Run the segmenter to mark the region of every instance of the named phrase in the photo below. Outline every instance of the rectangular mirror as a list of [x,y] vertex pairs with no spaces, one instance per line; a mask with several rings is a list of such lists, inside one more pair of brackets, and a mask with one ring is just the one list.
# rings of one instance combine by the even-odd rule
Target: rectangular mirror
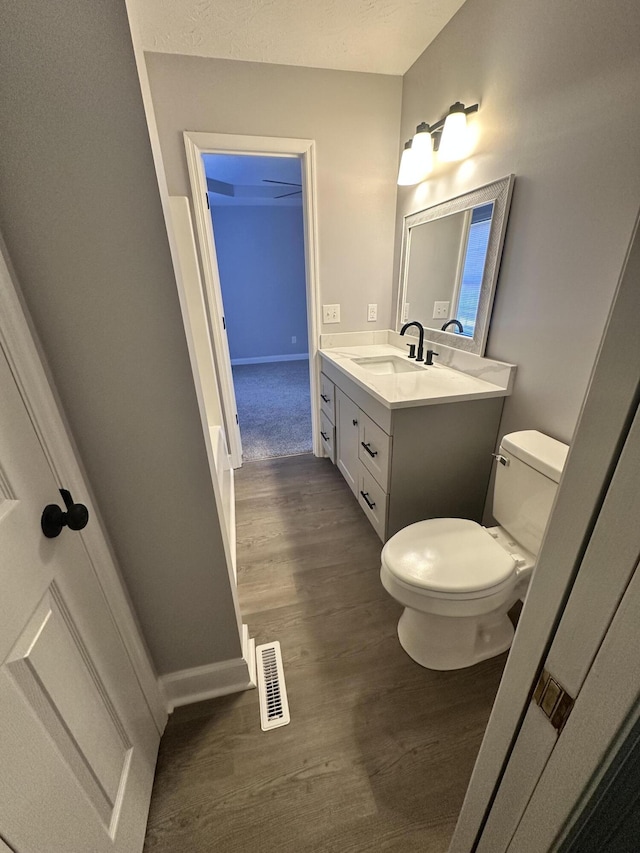
[[[513,185],[514,177],[510,176],[424,210],[405,216],[404,224],[396,330],[409,320],[417,320],[425,327],[427,339],[481,355],[484,354]],[[441,327],[453,320],[445,331]]]

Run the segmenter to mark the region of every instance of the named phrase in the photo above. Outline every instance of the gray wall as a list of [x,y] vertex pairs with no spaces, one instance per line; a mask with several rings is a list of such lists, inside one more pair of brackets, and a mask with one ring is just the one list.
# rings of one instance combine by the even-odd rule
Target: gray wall
[[592,0],[580,4],[547,0],[468,0],[404,77],[401,140],[409,139],[419,121],[436,122],[454,101],[481,102],[476,124],[480,135],[473,155],[463,164],[438,165],[428,183],[399,191],[396,254],[397,271],[402,216],[514,172],[516,181],[506,243],[486,355],[518,364],[514,395],[506,401],[500,432],[536,427],[567,443],[572,436],[640,202],[640,5],[634,0]]
[[303,218],[301,205],[285,206],[263,205],[211,205],[211,214],[215,232],[216,250],[231,360],[308,353],[308,345]]
[[450,302],[450,311],[445,319],[455,316],[452,300],[460,257],[462,240],[467,213],[461,212],[434,220],[411,228],[409,263],[405,301],[409,303],[409,319],[419,321],[426,327],[439,329],[445,320],[433,318],[435,300]]
[[0,226],[145,635],[160,674],[238,656],[240,648],[209,473],[124,3],[87,3],[82,0],[5,0],[0,8],[0,53],[2,57],[0,183]]
[[[170,195],[190,195],[182,134],[183,130],[313,139],[317,141],[317,158],[319,255],[321,302],[342,304],[341,323],[323,328],[335,332],[388,327],[390,314],[394,216],[402,78],[398,77],[151,53],[146,53],[146,59]],[[367,303],[378,303],[378,323],[367,323]]]

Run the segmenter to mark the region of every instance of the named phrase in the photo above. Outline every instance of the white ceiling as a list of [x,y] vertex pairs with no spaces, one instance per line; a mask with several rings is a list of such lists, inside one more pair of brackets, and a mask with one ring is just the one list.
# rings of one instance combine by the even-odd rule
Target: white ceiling
[[465,0],[136,0],[144,50],[239,60],[398,75],[404,74],[460,7]]
[[301,162],[298,157],[280,157],[270,156],[218,154],[203,154],[202,158],[208,183],[211,203],[215,206],[264,205],[291,206],[301,207],[303,194],[297,190],[302,187]]

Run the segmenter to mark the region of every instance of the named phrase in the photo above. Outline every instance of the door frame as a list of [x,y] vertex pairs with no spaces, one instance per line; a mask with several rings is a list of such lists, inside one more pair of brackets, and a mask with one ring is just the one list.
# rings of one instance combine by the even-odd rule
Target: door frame
[[77,532],[86,550],[87,557],[113,617],[114,622],[139,683],[157,730],[161,735],[167,722],[166,706],[148,650],[138,627],[134,612],[120,578],[120,573],[106,531],[64,414],[45,358],[23,298],[5,245],[0,234],[0,347],[4,352],[49,465],[58,483],[90,506],[92,521],[84,530]]
[[478,848],[527,713],[532,695],[590,541],[640,398],[640,338],[637,333],[637,323],[640,316],[640,234],[638,217],[631,233],[631,241],[624,263],[565,468],[525,604],[448,853],[468,853]]
[[240,467],[242,460],[240,432],[236,419],[235,397],[231,364],[223,313],[223,301],[215,245],[214,231],[208,203],[206,178],[202,154],[230,154],[282,157],[295,157],[301,160],[306,294],[313,454],[317,456],[323,455],[320,439],[319,408],[319,370],[316,357],[319,342],[320,310],[316,184],[316,164],[315,141],[307,139],[268,137],[186,131],[183,135],[185,146],[194,213],[205,288],[205,299],[211,320],[212,341],[219,380],[222,405],[228,430],[229,449],[233,467]]

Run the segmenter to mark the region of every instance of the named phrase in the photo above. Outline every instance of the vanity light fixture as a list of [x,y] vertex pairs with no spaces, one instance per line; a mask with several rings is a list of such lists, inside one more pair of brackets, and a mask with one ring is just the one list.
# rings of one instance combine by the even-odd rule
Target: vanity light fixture
[[397,184],[401,186],[409,186],[417,184],[422,180],[420,172],[418,159],[415,151],[412,147],[412,143],[410,139],[405,144],[401,159],[398,177]]
[[425,177],[430,173],[433,167],[433,139],[429,125],[425,122],[423,122],[416,127],[416,133],[413,137],[411,147],[420,161],[421,169]]
[[467,115],[478,110],[478,103],[466,109],[462,103],[457,102],[450,107],[449,112],[444,120],[439,146],[439,158],[446,162],[461,160],[468,154],[467,121]]
[[417,184],[426,178],[433,166],[433,152],[437,152],[440,160],[447,162],[463,159],[468,154],[468,144],[466,116],[479,110],[479,103],[466,108],[461,102],[456,102],[450,108],[447,115],[432,125],[423,122],[418,125],[413,139],[405,143],[398,178],[398,185],[406,186]]

